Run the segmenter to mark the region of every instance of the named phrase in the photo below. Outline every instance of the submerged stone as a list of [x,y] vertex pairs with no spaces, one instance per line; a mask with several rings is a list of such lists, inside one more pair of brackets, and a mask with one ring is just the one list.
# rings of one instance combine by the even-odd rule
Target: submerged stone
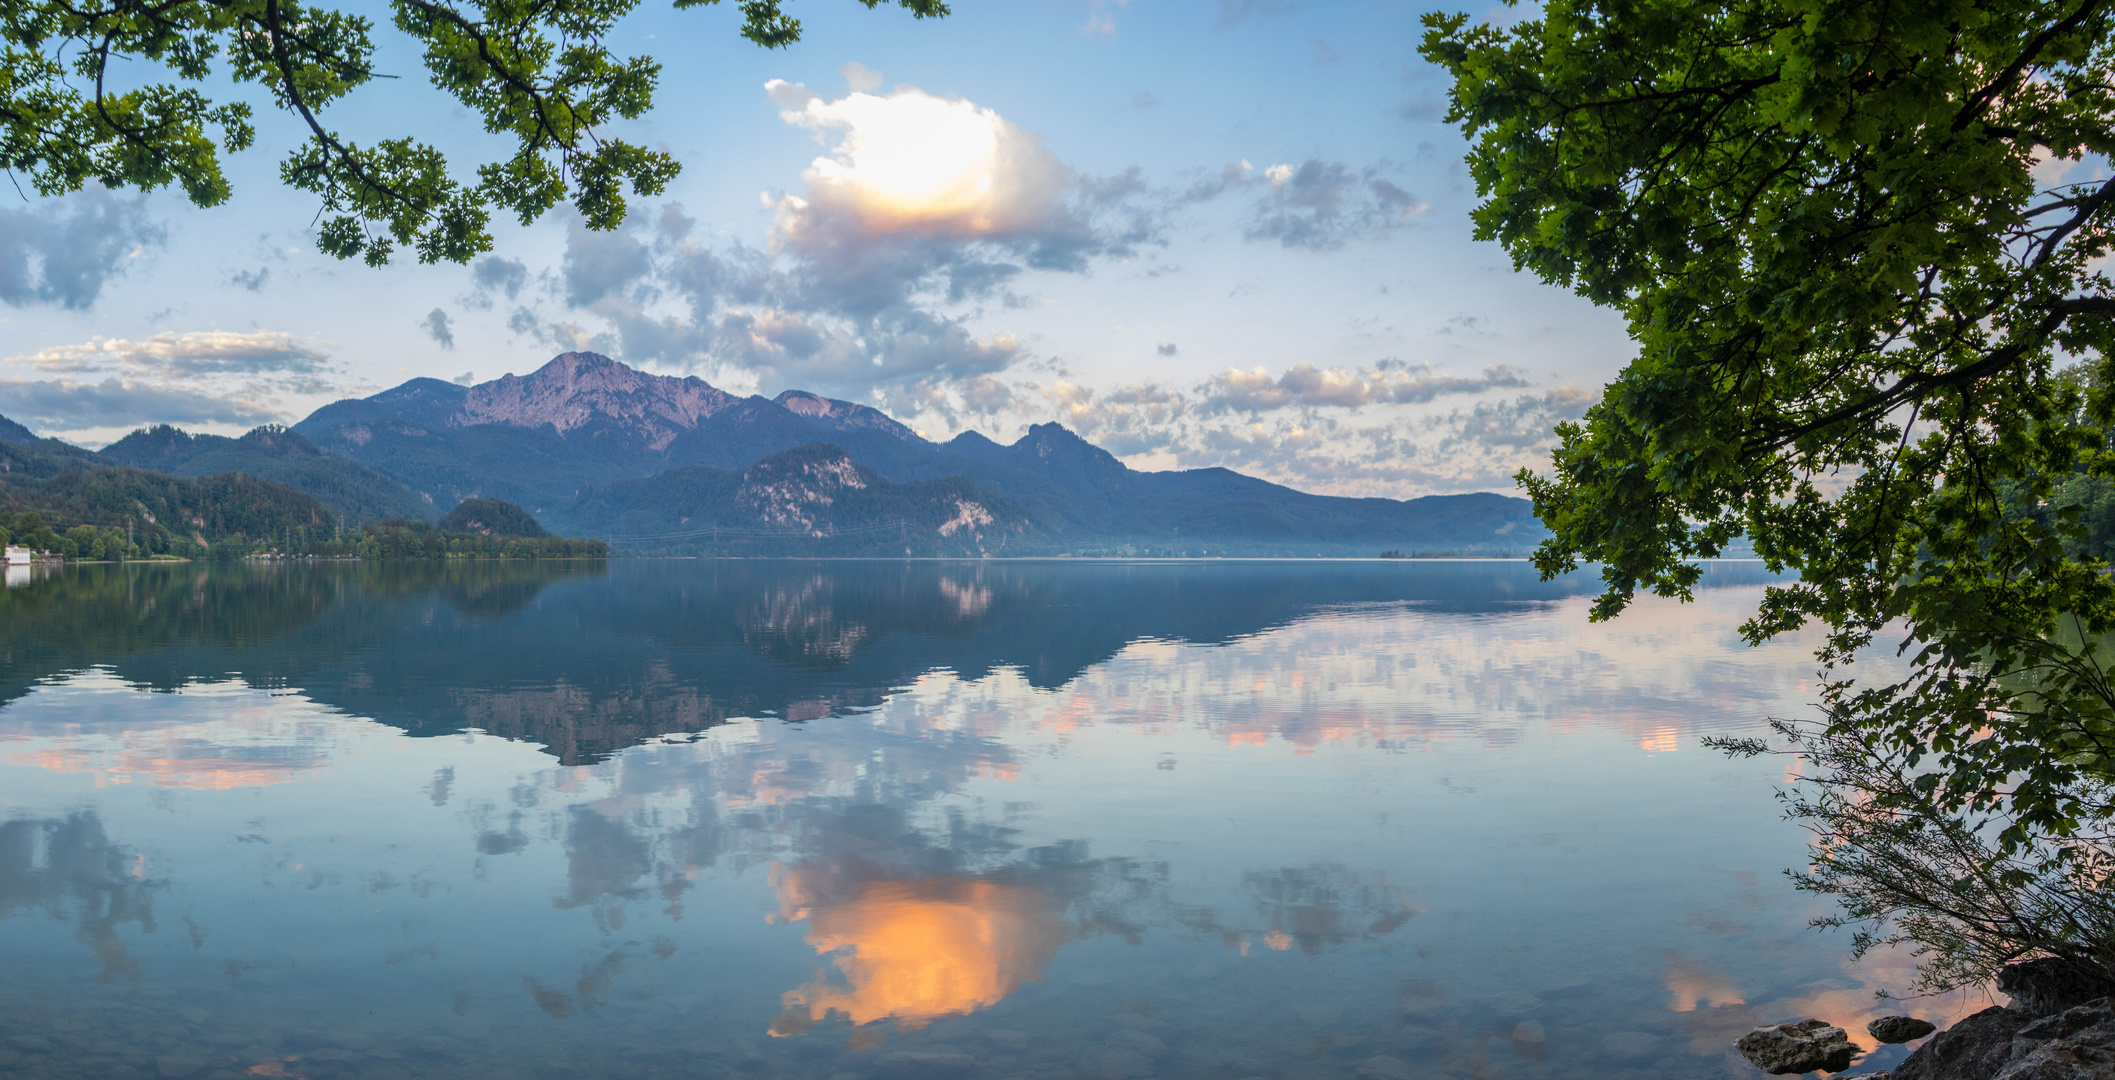
[[968,1076],[977,1072],[977,1064],[974,1058],[964,1053],[898,1051],[883,1054],[876,1060],[877,1072],[880,1076],[905,1080],[943,1080],[947,1078]]
[[1129,1051],[1150,1059],[1157,1058],[1167,1052],[1167,1046],[1161,1039],[1141,1031],[1127,1029],[1117,1032],[1106,1041],[1106,1045],[1116,1049]]
[[1649,1033],[1633,1031],[1619,1031],[1606,1036],[1601,1041],[1601,1047],[1608,1056],[1625,1061],[1640,1061],[1654,1057],[1660,1049],[1662,1039]]
[[1353,1074],[1356,1080],[1412,1080],[1414,1073],[1409,1064],[1401,1059],[1387,1055],[1378,1055],[1361,1061],[1356,1067]]
[[190,1076],[205,1068],[208,1062],[206,1057],[180,1054],[164,1054],[155,1059],[156,1067],[160,1076],[172,1080]]
[[1129,1050],[1109,1047],[1087,1053],[1083,1063],[1087,1068],[1089,1075],[1104,1076],[1120,1080],[1138,1080],[1154,1075],[1153,1062],[1148,1058]]

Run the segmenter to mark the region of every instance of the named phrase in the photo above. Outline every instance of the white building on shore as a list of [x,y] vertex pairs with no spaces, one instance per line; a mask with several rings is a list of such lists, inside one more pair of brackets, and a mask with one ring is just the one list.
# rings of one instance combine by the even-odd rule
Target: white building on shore
[[5,556],[5,564],[9,566],[29,566],[33,560],[33,553],[30,548],[19,546],[9,545],[4,548]]

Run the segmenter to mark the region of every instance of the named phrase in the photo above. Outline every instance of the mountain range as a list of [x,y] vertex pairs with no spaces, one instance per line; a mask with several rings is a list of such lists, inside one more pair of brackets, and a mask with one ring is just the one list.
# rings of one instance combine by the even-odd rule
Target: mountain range
[[1395,500],[1311,495],[1220,468],[1141,473],[1058,424],[1037,424],[1010,446],[971,431],[937,443],[874,408],[792,389],[773,397],[733,395],[695,377],[656,376],[595,353],[569,351],[530,373],[467,386],[421,377],[369,397],[332,402],[291,428],[265,427],[238,438],[189,434],[167,426],[142,429],[92,455],[0,419],[0,442],[40,445],[49,456],[196,477],[237,471],[309,493],[350,526],[396,516],[429,523],[468,499],[499,499],[520,505],[553,532],[609,538],[632,550],[784,554],[1083,554],[1370,555],[1388,547],[1416,553],[1520,553],[1543,535],[1526,500],[1486,493]]

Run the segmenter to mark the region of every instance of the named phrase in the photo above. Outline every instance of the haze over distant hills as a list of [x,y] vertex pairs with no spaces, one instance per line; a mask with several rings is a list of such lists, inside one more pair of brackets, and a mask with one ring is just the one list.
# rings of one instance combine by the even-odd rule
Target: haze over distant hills
[[0,441],[39,476],[110,467],[192,478],[241,473],[310,495],[346,526],[399,517],[431,523],[466,500],[504,500],[523,507],[553,533],[613,538],[635,550],[742,554],[925,555],[1085,554],[1370,555],[1391,547],[1414,553],[1522,553],[1544,535],[1526,500],[1484,493],[1401,500],[1310,495],[1220,468],[1140,473],[1056,423],[1036,425],[1010,446],[970,431],[938,444],[873,408],[790,389],[774,398],[736,397],[699,379],[654,375],[594,353],[565,353],[533,372],[466,387],[423,377],[367,398],[333,402],[290,429],[268,426],[238,438],[189,434],[168,426],[141,429],[96,453],[44,438],[0,417]]

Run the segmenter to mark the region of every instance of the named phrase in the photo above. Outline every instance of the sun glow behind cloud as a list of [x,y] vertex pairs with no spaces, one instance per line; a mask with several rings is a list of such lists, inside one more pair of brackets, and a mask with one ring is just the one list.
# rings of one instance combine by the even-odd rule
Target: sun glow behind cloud
[[774,240],[783,246],[812,247],[830,219],[847,220],[868,234],[913,233],[953,237],[995,236],[1037,227],[1056,214],[1069,177],[1066,169],[1038,140],[987,108],[965,100],[938,97],[903,86],[884,96],[857,91],[829,101],[798,84],[773,79],[765,88],[787,122],[837,140],[829,155],[816,158],[801,176],[807,185],[807,196],[786,195],[778,200]]

